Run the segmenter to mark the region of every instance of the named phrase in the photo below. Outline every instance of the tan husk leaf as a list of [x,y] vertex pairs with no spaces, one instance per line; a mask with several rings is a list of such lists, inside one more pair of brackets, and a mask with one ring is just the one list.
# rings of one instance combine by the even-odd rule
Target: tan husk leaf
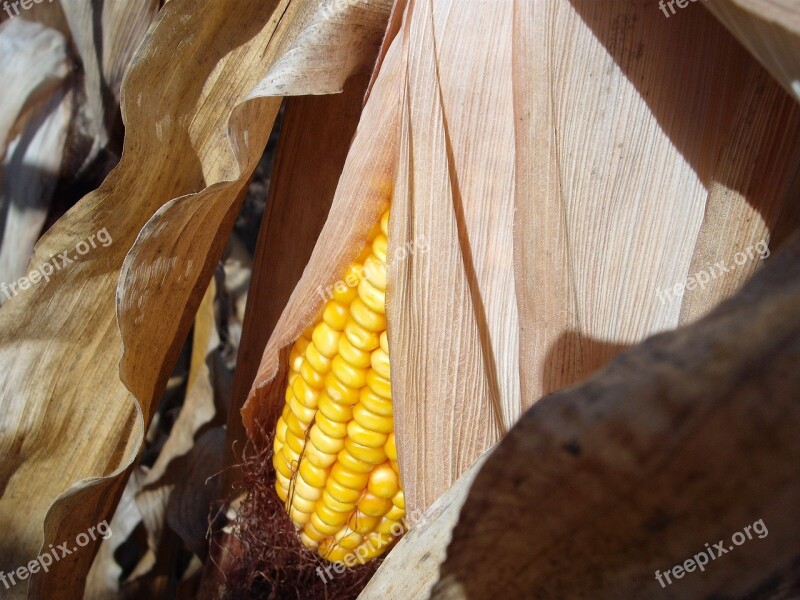
[[[357,251],[382,202],[371,188],[375,179],[394,173],[388,276],[387,304],[398,451],[407,504],[413,512],[425,509],[540,396],[583,379],[626,347],[652,334],[696,319],[738,287],[760,264],[759,253],[734,265],[736,254],[770,240],[770,233],[790,206],[800,155],[798,106],[714,18],[697,6],[679,28],[645,3],[600,5],[593,0],[500,0],[489,4],[418,0],[396,6],[380,65],[327,222],[311,260],[268,344],[244,417],[252,436],[257,419],[269,430],[282,403],[283,365],[278,357],[316,316],[324,289],[338,278]],[[662,299],[661,294],[703,269],[714,281]],[[686,60],[671,60],[670,49],[679,49]],[[721,260],[728,270],[708,271]]]
[[[226,465],[240,465],[247,436],[240,411],[249,394],[268,340],[294,288],[301,277],[326,219],[361,112],[368,73],[350,78],[342,94],[327,96],[303,96],[287,98],[265,212],[260,227],[240,344],[234,375],[230,412],[227,425],[228,441]],[[237,478],[238,470],[226,469],[225,475],[229,485]]]
[[[261,154],[280,99],[245,99],[300,32],[325,19],[316,1],[239,0],[235,3],[212,1],[168,2],[133,60],[123,85],[122,104],[128,132],[122,162],[97,191],[87,196],[42,238],[30,265],[37,266],[66,251],[72,258],[76,244],[105,228],[113,240],[54,272],[52,278],[4,305],[0,317],[0,358],[4,367],[0,387],[3,396],[0,518],[5,534],[0,545],[0,568],[7,572],[34,559],[42,547],[68,542],[111,514],[124,486],[127,470],[138,452],[155,400],[159,398],[230,229],[240,193]],[[48,574],[37,574],[31,581],[31,597],[78,596],[97,545],[93,543],[55,562]],[[369,34],[383,31],[378,15],[353,7],[352,27],[316,27],[311,45],[328,44],[332,51],[315,57],[334,61]],[[297,72],[321,71],[320,64],[305,64],[305,54],[296,52]],[[12,597],[25,597],[27,580],[12,588]],[[327,73],[321,91],[330,91],[332,77]],[[119,348],[125,347],[120,367],[123,386],[118,370]],[[352,73],[338,71],[340,85]]]
[[772,74],[796,100],[800,102],[800,11],[795,0],[710,0],[704,5],[725,24],[725,25]]

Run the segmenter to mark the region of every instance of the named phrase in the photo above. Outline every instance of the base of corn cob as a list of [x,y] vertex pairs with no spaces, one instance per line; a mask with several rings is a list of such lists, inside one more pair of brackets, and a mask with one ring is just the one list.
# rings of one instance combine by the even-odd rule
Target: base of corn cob
[[291,350],[285,406],[276,428],[273,463],[276,470],[276,489],[299,533],[302,542],[328,560],[342,562],[349,553],[366,560],[379,556],[404,529],[405,504],[400,479],[394,435],[385,308],[387,235],[389,213],[387,209],[370,237],[368,245],[340,282],[336,284],[317,321],[304,331]]

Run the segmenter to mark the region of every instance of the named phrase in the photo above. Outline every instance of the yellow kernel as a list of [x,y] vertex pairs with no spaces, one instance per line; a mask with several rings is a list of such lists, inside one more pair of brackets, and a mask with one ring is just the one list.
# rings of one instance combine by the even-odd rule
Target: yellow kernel
[[342,485],[351,489],[359,491],[363,491],[367,486],[370,477],[370,473],[351,471],[336,462],[331,469],[331,477]]
[[303,354],[309,342],[307,339],[300,337],[295,343],[290,351],[289,362],[289,368],[296,372],[299,371],[300,365],[304,358]]
[[282,453],[286,462],[290,465],[293,470],[296,470],[297,465],[298,465],[301,452],[299,452],[293,449],[288,444],[284,446]]
[[394,460],[390,460],[390,465],[393,470],[399,475],[400,470],[398,461]]
[[382,398],[376,394],[369,387],[365,387],[360,390],[359,397],[360,404],[372,412],[382,416],[392,417],[393,409],[391,399]]
[[276,483],[282,488],[288,491],[290,487],[291,483],[291,477],[294,475],[284,476],[280,473],[276,473]]
[[339,338],[339,354],[346,362],[354,367],[361,368],[369,367],[371,363],[371,353],[359,349],[352,345],[346,335]]
[[397,531],[401,531],[402,526],[395,520],[391,520],[385,517],[381,521],[376,529],[377,532],[382,534],[387,535],[394,537]]
[[369,476],[368,489],[370,493],[378,497],[391,500],[399,490],[399,483],[397,475],[389,465],[385,463],[376,467]]
[[379,334],[386,329],[386,318],[384,314],[372,311],[368,307],[360,298],[356,298],[352,303],[350,307],[351,316],[357,323],[365,329]]
[[382,348],[378,348],[371,353],[371,367],[380,375],[390,381],[390,368],[389,355]]
[[379,335],[362,327],[354,319],[350,318],[347,323],[344,332],[350,342],[357,348],[367,352],[370,352],[379,346],[380,340]]
[[394,521],[398,521],[402,520],[405,516],[405,510],[392,505],[385,515],[385,518],[390,519]]
[[[290,406],[292,413],[296,416],[298,421],[306,427],[312,422],[316,412],[315,408],[305,407],[295,395],[290,402]],[[297,379],[298,383],[303,379]]]
[[358,502],[357,507],[359,511],[369,516],[382,517],[389,509],[392,505],[392,501],[385,498],[381,498],[370,493],[366,493]]
[[319,541],[311,538],[304,530],[300,532],[299,536],[302,542],[306,547],[310,549],[316,549],[319,545]]
[[331,437],[325,434],[316,425],[311,427],[309,434],[309,438],[316,448],[322,452],[328,454],[337,454],[345,446],[345,439]]
[[348,315],[348,307],[339,303],[335,301],[329,301],[324,307],[322,315],[323,321],[329,325],[333,329],[337,331],[342,331],[346,323]]
[[363,535],[348,528],[344,528],[336,534],[334,539],[341,547],[349,550],[353,550],[363,542]]
[[347,436],[355,443],[374,448],[380,447],[382,449],[387,439],[387,435],[379,432],[367,429],[354,420],[347,423]]
[[383,350],[385,352],[389,355],[388,335],[386,331],[385,331],[381,333],[379,342],[380,346]]
[[329,536],[334,534],[340,529],[341,525],[330,525],[325,523],[320,519],[319,515],[315,512],[310,515],[310,521],[308,519],[304,522],[310,522],[313,526],[317,530]]
[[355,508],[355,502],[342,502],[334,498],[326,488],[322,493],[321,499],[328,507],[337,512],[352,512]]
[[363,279],[360,283],[358,289],[358,296],[371,310],[380,314],[385,314],[385,293],[374,286],[367,280]]
[[362,277],[362,266],[361,261],[356,260],[355,262],[351,264],[346,273],[343,280],[348,287],[352,289],[357,288],[358,283]]
[[386,288],[386,270],[385,265],[380,262],[376,257],[371,256],[364,261],[364,274],[366,279],[377,288],[385,292]]
[[384,416],[378,415],[368,410],[362,403],[358,403],[353,408],[353,420],[367,430],[387,434],[391,433],[394,428],[393,420],[391,416]]
[[[305,445],[305,437],[301,438],[297,437],[291,431],[287,437],[286,444],[284,447],[283,451],[287,456],[291,455],[293,460],[295,460],[303,453]],[[287,451],[291,453],[290,455]]]
[[299,511],[293,506],[289,508],[289,515],[291,519],[295,524],[300,525],[307,523],[311,518],[311,514]]
[[345,423],[352,417],[353,406],[346,404],[342,404],[334,401],[328,396],[326,392],[323,392],[319,399],[319,410],[318,414],[321,413],[333,421]]
[[286,478],[290,478],[294,475],[290,465],[287,462],[282,452],[273,454],[273,465],[276,470],[276,476],[282,476]]
[[337,461],[337,454],[330,454],[322,452],[312,443],[308,443],[305,447],[303,457],[316,466],[322,468],[327,468],[331,466]]
[[330,419],[321,412],[317,412],[315,418],[316,425],[327,435],[336,438],[344,438],[347,434],[347,426],[346,422],[336,421]]
[[402,490],[393,497],[392,502],[397,508],[405,509],[404,494]]
[[365,385],[366,381],[366,369],[358,369],[348,364],[340,354],[332,360],[332,373],[345,385],[350,388],[359,389]]
[[[292,389],[294,396],[303,407],[309,409],[315,409],[317,406],[319,394],[319,390],[313,388],[309,384],[303,377],[300,377],[295,380]],[[299,416],[297,417],[302,421],[306,421]]]
[[349,387],[342,383],[342,382],[330,372],[326,377],[325,382],[325,391],[330,398],[336,402],[343,404],[352,405],[358,401],[359,393],[358,389]]
[[322,322],[315,328],[312,339],[317,350],[324,356],[331,359],[336,355],[338,348],[338,339],[341,333],[333,329],[326,323]]
[[[316,321],[308,325],[301,333],[300,339],[304,339],[304,343],[307,344],[311,339],[314,327],[318,321]],[[302,350],[305,351],[305,345]]]
[[397,452],[395,440],[395,434],[393,430],[387,437],[387,441],[385,445],[385,451],[388,458],[392,461],[397,461]]
[[341,484],[333,478],[329,478],[326,484],[326,489],[332,498],[342,503],[348,504],[357,502],[363,493],[359,490],[354,490]]
[[[305,356],[307,361],[313,369],[322,375],[326,375],[330,370],[331,360],[320,353],[312,341],[307,347]],[[345,339],[344,336],[340,336],[340,340]]]
[[298,493],[294,493],[291,499],[292,507],[301,512],[310,513],[315,509],[316,502],[305,498]]
[[363,534],[370,533],[376,528],[380,521],[380,517],[375,517],[369,516],[357,510],[348,520],[348,527],[357,532]]
[[351,553],[351,550],[334,543],[330,540],[326,540],[326,543],[320,544],[318,552],[322,557],[331,562],[343,562],[346,556]]
[[373,464],[364,462],[355,458],[345,449],[344,449],[338,453],[337,460],[343,467],[353,472],[368,473],[374,468]]
[[276,429],[275,440],[276,440],[282,443],[285,441],[285,436],[287,428],[286,422],[284,418],[280,417],[277,422]]
[[383,447],[370,447],[359,444],[349,438],[345,438],[344,442],[344,446],[353,457],[358,460],[375,465],[379,464],[386,460],[386,454]]
[[[352,286],[347,285],[343,279],[334,284],[333,289],[333,299],[337,302],[343,305],[348,306],[357,295],[357,287],[358,283],[356,283]],[[358,281],[358,276],[356,273],[356,281]]]
[[303,528],[303,533],[310,539],[318,543],[323,542],[328,536],[321,532],[316,529],[310,521]]
[[388,210],[383,213],[380,223],[380,228],[383,235],[388,237],[389,210]]
[[329,473],[328,469],[323,469],[312,464],[310,461],[302,460],[300,464],[299,471],[300,477],[312,487],[321,488],[325,486]]
[[388,244],[388,239],[386,235],[381,233],[375,237],[372,246],[372,251],[378,260],[383,263],[386,263],[387,250]]
[[283,503],[287,502],[288,496],[288,489],[284,488],[279,485],[276,485],[276,491],[278,496]]
[[367,371],[366,382],[369,388],[375,393],[385,399],[391,400],[391,388],[390,381],[380,375],[374,370],[374,369],[370,369]]
[[291,489],[292,495],[298,495],[309,501],[316,501],[320,499],[322,495],[322,489],[316,486],[309,485],[302,477],[299,476],[294,479]]
[[316,513],[322,522],[328,525],[341,527],[345,525],[350,515],[350,512],[339,512],[332,510],[323,502],[317,502],[315,509]]
[[366,548],[366,552],[360,551],[359,556],[364,556],[365,561],[381,555],[388,550],[394,538],[390,535],[380,534],[382,533],[374,532],[366,536],[362,547]]
[[300,368],[300,374],[303,381],[312,388],[319,390],[323,388],[324,382],[324,375],[316,371],[312,366],[308,360],[304,360]]

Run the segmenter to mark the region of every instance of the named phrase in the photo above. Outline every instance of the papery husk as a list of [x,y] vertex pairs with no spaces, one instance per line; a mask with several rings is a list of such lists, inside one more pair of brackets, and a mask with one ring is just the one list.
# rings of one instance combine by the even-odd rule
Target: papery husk
[[[229,234],[243,187],[261,155],[281,99],[249,97],[251,92],[304,31],[309,45],[329,44],[327,54],[293,50],[299,73],[324,73],[318,92],[335,92],[353,72],[339,69],[353,64],[340,59],[372,34],[378,43],[389,7],[356,5],[347,9],[350,18],[331,21],[317,1],[168,2],[133,60],[122,87],[122,106],[127,132],[122,162],[97,191],[83,199],[40,240],[30,265],[38,266],[105,227],[114,242],[59,270],[47,283],[9,301],[0,312],[0,358],[4,366],[0,388],[3,394],[0,520],[6,532],[0,545],[0,568],[7,572],[34,559],[41,549],[73,539],[112,514],[150,418]],[[10,597],[78,597],[97,545],[93,543],[53,564],[50,570],[12,588]],[[305,59],[313,54],[316,61],[330,59],[330,68]],[[292,93],[295,81],[281,87],[281,93]]]
[[796,3],[790,0],[709,0],[705,5],[737,38],[785,88],[800,103],[800,12]]
[[[383,203],[372,182],[393,174],[387,302],[396,432],[402,479],[410,511],[424,511],[542,395],[582,380],[627,347],[655,333],[696,320],[738,288],[761,264],[757,257],[670,301],[661,303],[658,294],[717,261],[732,263],[736,253],[763,241],[791,211],[800,157],[799,110],[791,98],[709,13],[695,5],[678,28],[655,7],[641,3],[598,4],[592,0],[503,0],[490,3],[455,3],[449,0],[397,2],[383,54],[330,214],[315,251],[268,344],[243,418],[252,436],[259,421],[269,430],[281,409],[285,367],[280,356],[315,317],[323,301],[316,291],[332,284],[355,255]],[[393,261],[393,251],[425,242],[430,249]],[[681,60],[673,60],[670,50],[680,49]]]
[[[491,597],[604,599],[715,598],[790,600],[800,591],[800,572],[796,540],[800,532],[800,484],[796,476],[800,452],[800,408],[795,398],[799,382],[795,366],[800,354],[800,232],[744,288],[699,321],[649,339],[621,354],[582,384],[541,398],[490,454],[477,474],[468,473],[470,485],[456,484],[440,501],[462,509],[456,523],[449,511],[432,512],[391,553],[358,600],[391,597],[458,600]],[[696,566],[669,578],[664,574],[694,558]],[[697,566],[697,554],[706,552],[704,569]],[[428,545],[420,558],[420,541]]]

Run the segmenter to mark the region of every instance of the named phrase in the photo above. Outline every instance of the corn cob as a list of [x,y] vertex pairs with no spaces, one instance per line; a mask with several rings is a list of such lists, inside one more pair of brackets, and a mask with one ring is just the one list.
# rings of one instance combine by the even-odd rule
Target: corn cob
[[316,322],[305,330],[291,350],[285,406],[276,428],[273,463],[276,470],[276,489],[298,531],[302,542],[328,560],[341,562],[351,553],[366,560],[381,555],[404,527],[405,508],[397,461],[392,410],[388,343],[385,314],[386,258],[389,210],[369,237],[369,243],[334,291]]

